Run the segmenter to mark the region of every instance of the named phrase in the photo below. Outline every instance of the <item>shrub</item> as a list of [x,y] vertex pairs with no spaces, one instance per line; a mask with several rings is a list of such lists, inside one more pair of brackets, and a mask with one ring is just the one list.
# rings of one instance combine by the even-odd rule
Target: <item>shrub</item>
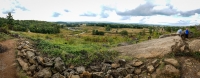
[[92,33],[92,35],[104,35],[104,32],[103,31],[93,30]]
[[120,33],[122,36],[127,35],[128,35],[128,32],[125,30],[121,31]]

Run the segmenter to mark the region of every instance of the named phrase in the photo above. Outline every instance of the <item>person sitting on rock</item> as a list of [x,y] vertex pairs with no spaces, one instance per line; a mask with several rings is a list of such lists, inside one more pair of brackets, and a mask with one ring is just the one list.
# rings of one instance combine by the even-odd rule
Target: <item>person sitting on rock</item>
[[182,33],[182,29],[179,29],[177,32],[177,33],[181,38]]
[[185,33],[185,38],[188,38],[189,32],[188,28],[186,28]]

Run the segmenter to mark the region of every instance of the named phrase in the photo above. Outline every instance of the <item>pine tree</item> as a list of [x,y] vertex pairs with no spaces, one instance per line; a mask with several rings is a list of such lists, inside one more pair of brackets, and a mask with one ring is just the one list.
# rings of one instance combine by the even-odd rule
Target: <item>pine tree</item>
[[10,11],[7,16],[7,20],[8,28],[11,29],[12,29],[14,24],[14,20],[12,15]]

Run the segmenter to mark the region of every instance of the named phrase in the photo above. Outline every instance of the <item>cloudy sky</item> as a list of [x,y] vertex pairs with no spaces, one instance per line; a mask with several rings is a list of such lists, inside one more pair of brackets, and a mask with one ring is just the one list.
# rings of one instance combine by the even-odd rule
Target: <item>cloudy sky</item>
[[154,24],[169,25],[173,25],[177,26],[180,25],[184,26],[191,25],[200,24],[200,0],[0,0],[0,17],[6,17],[7,13],[11,12],[14,18],[14,19],[21,20],[32,20],[53,21],[92,21],[109,22],[130,23]]

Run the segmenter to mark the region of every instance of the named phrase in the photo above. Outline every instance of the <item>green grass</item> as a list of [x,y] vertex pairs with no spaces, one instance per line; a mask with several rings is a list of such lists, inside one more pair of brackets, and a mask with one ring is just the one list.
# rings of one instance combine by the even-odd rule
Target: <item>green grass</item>
[[[118,53],[116,52],[111,52],[107,50],[113,47],[116,46],[120,43],[124,42],[133,43],[132,39],[130,37],[126,36],[122,36],[119,34],[105,33],[107,34],[103,36],[93,35],[91,33],[87,33],[79,35],[71,35],[74,34],[78,34],[82,32],[76,31],[76,32],[65,29],[61,29],[61,33],[55,34],[43,34],[28,32],[15,32],[30,39],[34,41],[37,49],[41,52],[52,56],[59,56],[63,59],[65,60],[66,64],[79,64],[86,65],[91,63],[94,62],[103,61],[101,60],[107,59],[112,60],[118,56]],[[143,41],[147,40],[148,34],[147,32],[146,35],[142,35],[140,36],[140,40]],[[125,59],[129,60],[132,58],[128,57],[124,57]]]
[[10,39],[12,38],[8,35],[4,33],[1,33],[0,31],[0,41],[4,41],[5,40]]
[[111,52],[107,51],[108,47],[104,47],[101,43],[97,43],[85,41],[83,40],[85,39],[73,38],[71,40],[65,41],[65,40],[61,38],[57,38],[52,40],[40,39],[39,37],[38,39],[34,39],[34,40],[36,44],[37,49],[46,54],[49,54],[53,56],[60,56],[67,62],[65,63],[80,64],[88,64],[94,61],[94,60],[98,60],[99,61],[105,59],[113,59],[110,57],[113,57],[117,55],[117,53],[115,52]]

